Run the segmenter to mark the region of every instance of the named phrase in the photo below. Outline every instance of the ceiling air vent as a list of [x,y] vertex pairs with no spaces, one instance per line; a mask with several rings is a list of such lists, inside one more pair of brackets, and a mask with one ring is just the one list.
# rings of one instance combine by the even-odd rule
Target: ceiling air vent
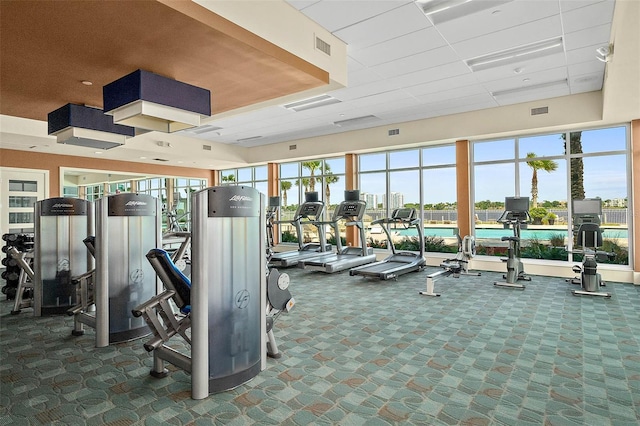
[[537,115],[547,114],[548,112],[548,107],[539,107],[537,108],[532,108],[531,110],[531,114],[532,116]]
[[221,127],[214,126],[210,125],[206,125],[195,129],[191,131],[192,133],[197,134],[202,134],[210,132],[218,131],[222,129]]
[[245,142],[254,140],[262,138],[262,136],[252,136],[254,137],[250,137],[238,139],[237,140],[236,142]]
[[204,145],[203,144],[202,149],[206,151],[210,151],[212,150],[212,146],[210,145]]
[[289,145],[289,150],[295,150],[297,149],[297,145],[293,144],[295,145]]
[[351,125],[355,125],[362,124],[379,120],[379,118],[373,115],[366,115],[368,116],[363,116],[345,120],[336,121],[333,123],[335,126],[342,127]]
[[316,49],[330,56],[331,56],[331,47],[329,43],[328,43],[316,36],[315,41],[315,45]]
[[326,94],[322,94],[314,97],[298,101],[283,105],[284,108],[297,112],[315,108],[333,104],[342,102],[340,100],[331,96]]
[[399,129],[392,129],[388,131],[388,136],[400,135],[398,134],[400,133]]
[[155,158],[152,160],[162,162],[166,162],[170,160],[159,158]]

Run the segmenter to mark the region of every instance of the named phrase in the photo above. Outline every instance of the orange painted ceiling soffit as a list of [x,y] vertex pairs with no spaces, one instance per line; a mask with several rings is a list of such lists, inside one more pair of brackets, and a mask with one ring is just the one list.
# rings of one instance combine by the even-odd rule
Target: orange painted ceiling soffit
[[[2,0],[0,4],[0,114],[46,121],[48,113],[69,102],[102,108],[102,86],[139,68],[211,90],[213,115],[329,84],[328,73],[191,1],[91,1],[55,2]],[[82,84],[85,80],[93,83],[90,87]]]

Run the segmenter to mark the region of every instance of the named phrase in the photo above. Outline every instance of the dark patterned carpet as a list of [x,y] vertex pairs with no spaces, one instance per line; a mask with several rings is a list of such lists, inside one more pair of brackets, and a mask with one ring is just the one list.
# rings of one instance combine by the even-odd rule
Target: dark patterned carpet
[[190,398],[190,375],[173,368],[168,378],[154,379],[148,375],[153,358],[142,348],[143,340],[96,349],[93,329],[81,337],[71,337],[72,319],[66,316],[34,318],[28,308],[18,315],[10,315],[11,301],[0,301],[0,425],[188,425],[269,425],[380,425],[397,424],[440,425],[640,425],[640,287],[610,282],[607,288],[614,296],[610,299],[571,296],[570,285],[559,279],[535,276],[524,291],[492,286],[500,275],[486,272],[480,277],[442,278],[435,284],[442,297],[419,296],[418,291],[425,288],[426,274],[438,270],[431,268],[386,283],[349,276],[347,272],[331,275],[289,269],[296,308],[276,322],[276,336],[284,356],[279,360],[268,359],[268,369],[241,387],[197,401]]

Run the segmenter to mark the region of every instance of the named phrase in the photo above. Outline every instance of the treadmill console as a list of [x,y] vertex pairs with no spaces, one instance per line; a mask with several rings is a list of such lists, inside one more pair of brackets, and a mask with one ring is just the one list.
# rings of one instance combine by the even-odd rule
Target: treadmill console
[[366,204],[362,201],[343,201],[339,206],[335,214],[335,219],[344,218],[349,218],[356,217],[359,221],[363,216],[366,208]]
[[416,218],[416,213],[415,209],[411,208],[402,208],[398,209],[395,209],[392,213],[392,219],[399,221],[406,222],[410,222],[414,219]]
[[307,202],[302,205],[300,213],[301,217],[307,217],[311,216],[318,217],[321,213],[324,205],[320,202]]

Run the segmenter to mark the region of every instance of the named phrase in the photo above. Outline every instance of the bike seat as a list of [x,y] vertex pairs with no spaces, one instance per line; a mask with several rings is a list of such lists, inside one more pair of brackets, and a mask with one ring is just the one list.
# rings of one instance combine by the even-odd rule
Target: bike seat
[[519,242],[520,240],[520,238],[515,236],[503,236],[501,239],[501,241],[510,241]]

